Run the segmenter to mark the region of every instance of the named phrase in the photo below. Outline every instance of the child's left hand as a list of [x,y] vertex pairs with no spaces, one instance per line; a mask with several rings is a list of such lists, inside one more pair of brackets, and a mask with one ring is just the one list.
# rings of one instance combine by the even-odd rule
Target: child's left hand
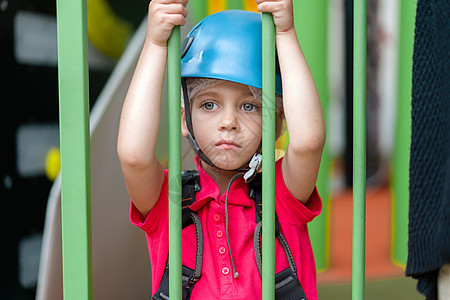
[[288,32],[294,29],[293,5],[292,0],[256,0],[257,6],[257,10],[261,12],[268,12],[272,13],[276,29],[276,33],[283,33]]

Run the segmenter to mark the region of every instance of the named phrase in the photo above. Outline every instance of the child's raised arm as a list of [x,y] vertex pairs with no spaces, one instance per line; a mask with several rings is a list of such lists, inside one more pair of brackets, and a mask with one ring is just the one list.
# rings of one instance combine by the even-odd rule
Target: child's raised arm
[[289,137],[289,143],[282,163],[283,175],[286,186],[295,198],[303,202],[308,200],[315,186],[316,182],[323,148],[325,142],[326,132],[322,108],[317,90],[308,66],[298,42],[294,24],[292,0],[257,0],[258,10],[272,13],[276,29],[276,42],[283,86],[283,102]]
[[145,42],[122,108],[119,130],[117,150],[128,192],[136,208],[146,217],[157,201],[164,178],[163,169],[155,155],[155,150],[160,120],[160,108],[161,98],[167,54],[167,41],[174,26],[185,24],[187,12],[186,7],[188,0],[154,0],[149,3],[147,33]]

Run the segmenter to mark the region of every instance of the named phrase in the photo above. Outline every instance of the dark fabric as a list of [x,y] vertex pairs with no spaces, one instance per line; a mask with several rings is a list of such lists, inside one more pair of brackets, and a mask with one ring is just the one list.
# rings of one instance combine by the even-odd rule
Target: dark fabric
[[[190,295],[196,282],[191,280],[194,275],[194,270],[184,266],[182,266],[182,300],[190,299]],[[165,300],[169,299],[169,270],[168,266],[167,266],[163,275],[158,291],[153,295],[152,300]]]
[[437,285],[437,275],[440,267],[444,264],[450,262],[450,112],[449,108],[450,78],[450,0],[418,0],[417,8],[413,63],[412,94],[412,126],[410,168],[410,184],[409,229],[408,256],[406,274],[418,279],[417,289],[429,299],[436,299]]
[[297,277],[294,273],[291,268],[288,268],[275,275],[275,299],[292,300],[308,300],[301,285]]

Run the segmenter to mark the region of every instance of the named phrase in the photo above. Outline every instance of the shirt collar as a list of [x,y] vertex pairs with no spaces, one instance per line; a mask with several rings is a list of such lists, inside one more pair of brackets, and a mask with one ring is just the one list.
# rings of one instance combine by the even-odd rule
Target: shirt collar
[[[220,190],[218,186],[214,180],[202,169],[200,162],[200,160],[197,155],[194,159],[195,164],[199,173],[199,182],[201,189],[196,195],[196,200],[190,207],[192,210],[197,211],[207,203],[210,201],[222,202],[223,203],[225,202],[226,192],[222,195],[220,195]],[[251,206],[253,201],[249,197],[249,192],[248,187],[243,178],[242,177],[237,179],[232,183],[228,196],[228,204],[234,205],[247,206]]]

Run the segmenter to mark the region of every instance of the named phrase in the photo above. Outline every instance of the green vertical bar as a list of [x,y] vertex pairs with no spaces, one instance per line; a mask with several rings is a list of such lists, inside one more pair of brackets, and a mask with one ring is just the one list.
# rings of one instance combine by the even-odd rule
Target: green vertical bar
[[262,203],[263,207],[262,222],[262,299],[274,299],[275,295],[274,289],[275,281],[275,206],[274,198],[275,196],[275,96],[275,28],[271,13],[262,13],[262,48],[263,66],[262,73],[263,92],[262,121],[262,151],[263,157],[262,161],[263,167]]
[[[327,64],[327,48],[328,0],[297,0],[293,2],[294,6],[295,26],[302,50],[308,63],[316,85],[324,111],[325,120],[327,120],[328,97]],[[328,140],[323,150],[319,173],[317,181],[317,187],[323,202],[323,209],[321,214],[311,222],[308,226],[316,264],[317,270],[325,270],[328,266],[328,260],[329,238],[327,234],[328,229],[330,192],[330,188],[331,160],[329,153]]]
[[353,230],[352,263],[352,299],[362,300],[365,296],[365,223],[366,197],[366,83],[367,31],[367,21],[366,0],[358,0],[354,2],[354,67],[353,76],[354,80],[353,93],[354,97],[353,124],[353,151],[354,155],[353,164]]
[[168,41],[168,59],[167,63],[168,75],[168,124],[169,138],[168,142],[169,150],[169,229],[169,267],[170,271],[169,284],[169,292],[171,299],[181,299],[182,295],[181,284],[181,225],[181,126],[181,110],[180,106],[181,92],[181,83],[180,76],[181,72],[180,57],[180,26],[175,26]]
[[190,0],[188,4],[189,15],[191,18],[193,24],[196,24],[202,20],[207,14],[207,5],[206,0]]
[[226,0],[226,5],[227,9],[231,10],[232,9],[243,9],[243,0]]
[[68,1],[57,0],[57,7],[58,57],[60,124],[61,170],[61,194],[63,277],[63,291],[64,299],[92,299],[91,219],[90,170],[90,151],[88,81],[86,0]]
[[408,229],[409,193],[409,169],[411,134],[411,127],[412,73],[415,19],[417,0],[402,0],[400,10],[399,50],[398,53],[398,89],[397,120],[395,136],[395,143],[393,157],[393,238],[393,251],[392,255],[395,262],[404,266],[406,265],[407,255]]

